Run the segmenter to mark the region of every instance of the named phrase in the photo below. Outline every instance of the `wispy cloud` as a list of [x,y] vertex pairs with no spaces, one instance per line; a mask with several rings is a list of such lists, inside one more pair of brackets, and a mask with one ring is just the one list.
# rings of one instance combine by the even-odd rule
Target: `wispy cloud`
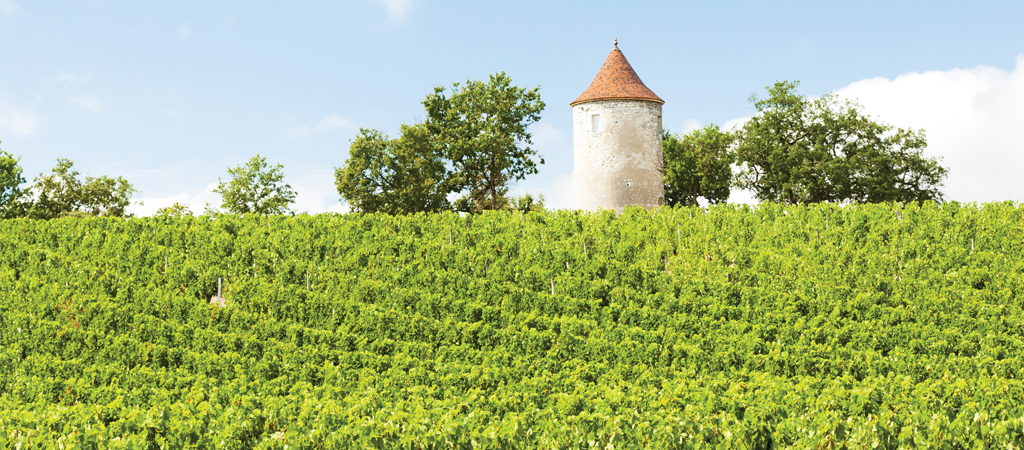
[[[964,69],[907,73],[892,79],[881,77],[857,81],[834,92],[840,97],[856,101],[864,107],[864,112],[876,120],[900,128],[925,130],[928,145],[925,156],[940,157],[942,165],[950,169],[943,191],[948,199],[969,202],[1001,201],[1005,200],[1024,201],[1024,142],[1024,68],[1024,55],[1017,57],[1015,70],[1009,71],[987,66]],[[730,120],[724,127],[741,126],[749,117]],[[735,201],[747,194],[735,190],[729,201]]]
[[[295,203],[289,207],[299,213],[317,214],[326,212],[345,213],[350,210],[348,205],[341,204],[333,183],[334,179],[333,169],[301,167],[287,170],[285,181],[290,184],[297,194]],[[144,196],[136,199],[139,203],[134,203],[128,208],[129,212],[138,216],[152,216],[161,208],[171,206],[177,203],[188,206],[195,215],[202,214],[207,205],[219,209],[223,200],[221,195],[212,191],[217,187],[217,182],[204,185],[197,185],[190,189],[174,194],[160,194]]]
[[22,8],[12,0],[0,0],[0,14],[7,16],[14,15],[22,11]]
[[324,118],[314,126],[302,126],[293,128],[288,131],[289,136],[294,137],[306,137],[315,133],[335,128],[344,128],[349,129],[356,128],[356,124],[349,119],[334,114],[330,114]]
[[35,131],[40,119],[37,115],[26,109],[14,107],[3,101],[0,101],[0,133],[18,135],[30,135]]
[[1015,70],[1010,71],[989,67],[983,67],[903,74],[894,79],[876,78],[856,82],[837,91],[838,96],[858,100],[869,114],[896,127],[925,129],[929,146],[925,154],[943,157],[942,164],[950,169],[945,191],[950,200],[971,201],[1024,200],[1024,140],[1024,69],[1024,55],[1017,57]]
[[386,7],[390,19],[397,21],[403,20],[410,9],[412,5],[412,0],[371,0],[375,3],[380,4]]
[[567,152],[571,152],[571,136],[567,137],[566,133],[559,129],[545,122],[538,123],[532,130],[533,136],[533,140],[536,149],[544,154],[550,155],[554,155]]
[[690,133],[690,132],[701,128],[702,124],[698,121],[691,118],[683,122],[680,134],[683,135]]
[[741,128],[746,122],[752,118],[752,116],[745,116],[747,117],[736,118],[725,122],[721,127],[721,129],[728,131]]
[[294,167],[289,170],[289,178],[296,181],[290,182],[297,194],[295,202],[291,207],[296,212],[314,214],[329,212],[345,213],[349,211],[350,207],[340,202],[339,195],[334,184],[335,180],[334,168],[312,167]]
[[516,197],[528,194],[535,197],[543,195],[546,209],[576,209],[576,203],[574,173],[570,172],[551,176],[537,176],[526,179],[510,186],[509,194]]
[[202,214],[207,204],[215,208],[220,206],[222,201],[221,196],[213,191],[217,186],[217,183],[208,183],[200,193],[196,194],[192,194],[183,191],[177,194],[167,195],[146,196],[136,199],[140,201],[128,207],[129,212],[138,216],[152,216],[161,208],[171,206],[177,203],[187,206],[196,215]]
[[192,31],[190,26],[187,24],[181,24],[177,29],[177,36],[181,39],[186,39],[190,36]]
[[84,109],[95,112],[103,112],[105,109],[103,102],[98,98],[94,96],[73,96],[68,99],[69,103]]

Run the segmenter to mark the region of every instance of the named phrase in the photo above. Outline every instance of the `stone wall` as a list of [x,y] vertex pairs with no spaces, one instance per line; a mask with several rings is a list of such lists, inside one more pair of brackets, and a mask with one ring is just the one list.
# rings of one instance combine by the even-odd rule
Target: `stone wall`
[[[573,108],[574,175],[578,208],[589,210],[611,209],[621,213],[625,206],[638,205],[650,209],[664,204],[664,191],[662,181],[661,116],[662,106],[660,102],[641,100],[600,100],[576,104]],[[593,131],[593,115],[600,115],[600,127],[598,132]]]

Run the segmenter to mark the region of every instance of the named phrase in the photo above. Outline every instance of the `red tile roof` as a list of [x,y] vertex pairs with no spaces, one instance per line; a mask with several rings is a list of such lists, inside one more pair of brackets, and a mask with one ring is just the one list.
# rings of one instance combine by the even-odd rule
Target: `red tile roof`
[[617,46],[617,42],[615,47],[609,55],[592,83],[570,106],[585,102],[610,99],[631,99],[655,101],[664,104],[665,102],[648,88],[642,82]]

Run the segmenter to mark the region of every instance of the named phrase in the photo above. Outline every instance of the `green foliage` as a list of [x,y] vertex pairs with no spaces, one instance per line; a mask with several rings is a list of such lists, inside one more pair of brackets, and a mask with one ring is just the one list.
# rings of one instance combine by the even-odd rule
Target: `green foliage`
[[[508,184],[537,172],[537,164],[544,162],[530,146],[532,136],[526,129],[540,118],[544,105],[539,96],[539,87],[529,91],[512,85],[510,76],[500,73],[491,76],[488,82],[469,81],[464,85],[454,84],[450,95],[440,86],[423,102],[427,113],[426,123],[402,127],[400,138],[390,139],[379,131],[363,129],[350,146],[349,157],[344,166],[335,169],[336,187],[343,200],[358,212],[400,214],[452,210],[477,213],[487,210],[499,210],[513,207],[507,195]],[[448,194],[464,192],[454,203],[448,202]]]
[[188,206],[176,201],[173,205],[160,208],[156,211],[155,215],[159,217],[170,217],[179,218],[187,216],[191,216],[194,214]]
[[[110,448],[575,448],[1020,448],[1024,439],[1024,207],[1008,203],[977,205],[902,204],[783,206],[776,204],[626,210],[623,215],[561,211],[524,214],[504,211],[461,217],[457,214],[273,216],[0,221],[0,448],[73,447]],[[227,308],[208,305],[222,277]]]
[[537,165],[545,162],[531,146],[533,137],[527,128],[540,119],[540,113],[545,107],[539,96],[539,87],[529,90],[511,85],[511,78],[503,72],[491,75],[488,82],[469,80],[463,86],[456,82],[447,96],[445,87],[439,87],[423,102],[427,115],[426,125],[434,142],[453,167],[450,181],[457,191],[468,191],[456,206],[467,212],[504,209],[508,200],[506,196],[508,184],[522,179],[528,175],[537,173]]
[[540,194],[535,197],[527,191],[521,196],[509,196],[506,205],[506,209],[523,213],[534,212],[541,212],[545,211],[545,198],[543,194]]
[[667,205],[698,206],[698,198],[703,198],[710,204],[724,203],[728,200],[732,183],[731,167],[735,157],[731,148],[736,137],[731,133],[722,131],[713,123],[703,128],[692,131],[681,138],[665,131],[662,138],[662,149],[664,157],[664,170],[665,200]]
[[132,196],[138,193],[123,177],[111,178],[107,176],[94,177],[86,176],[84,180],[79,178],[80,173],[73,168],[73,161],[60,158],[50,174],[40,174],[33,182],[31,203],[27,205],[27,216],[36,219],[51,219],[65,217],[99,216],[104,217],[131,217],[125,210],[131,203]]
[[738,177],[739,187],[752,190],[759,200],[797,204],[828,202],[918,202],[942,199],[941,186],[948,170],[938,164],[938,159],[925,157],[923,152],[927,145],[923,130],[902,130],[877,122],[862,113],[860,105],[850,102],[840,102],[833,93],[814,101],[795,93],[797,82],[779,82],[767,89],[770,95],[767,99],[750,98],[759,113],[746,122],[739,134],[736,160],[744,166]]
[[451,190],[444,158],[433,144],[425,125],[401,126],[401,136],[396,139],[390,139],[379,131],[362,129],[350,147],[349,156],[345,166],[335,169],[336,187],[343,200],[349,204],[354,211],[367,213],[380,212],[392,214],[406,214],[418,212],[435,212],[450,209],[446,196]]
[[257,154],[244,165],[228,169],[231,180],[225,183],[218,178],[218,187],[212,191],[221,194],[223,201],[221,206],[231,214],[277,215],[290,213],[289,205],[293,203],[296,195],[289,184],[283,182],[283,165],[277,164],[273,167],[269,167],[265,158]]
[[0,150],[0,219],[20,217],[24,214],[23,207],[24,209],[23,197],[25,193],[21,186],[25,181],[22,175],[22,169],[19,164],[20,158],[16,158],[12,155],[4,151]]

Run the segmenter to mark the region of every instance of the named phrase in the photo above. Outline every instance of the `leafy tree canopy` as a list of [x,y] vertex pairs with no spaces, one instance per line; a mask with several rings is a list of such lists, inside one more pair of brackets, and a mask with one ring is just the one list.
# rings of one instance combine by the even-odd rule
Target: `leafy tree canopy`
[[179,218],[194,215],[189,206],[176,202],[172,205],[160,208],[156,211],[155,216],[160,217],[172,217]]
[[361,129],[350,147],[349,157],[344,167],[336,168],[335,176],[337,189],[343,200],[358,212],[384,212],[390,214],[406,214],[424,211],[435,212],[451,208],[446,196],[452,188],[444,159],[433,144],[427,126],[421,124],[412,126],[402,125],[400,138],[390,139],[377,130]]
[[26,181],[22,175],[22,169],[19,164],[20,158],[16,158],[12,155],[4,151],[0,150],[0,219],[19,217],[25,214],[23,210],[24,206],[22,199],[25,193],[24,189],[20,186]]
[[506,209],[517,211],[524,213],[533,212],[541,212],[545,211],[545,198],[543,194],[540,194],[536,196],[531,195],[528,191],[521,196],[509,196],[508,199]]
[[938,164],[938,159],[925,157],[923,152],[927,145],[923,130],[896,129],[886,124],[876,122],[862,112],[862,107],[850,101],[842,102],[832,93],[814,101],[794,92],[799,83],[783,81],[768,88],[769,98],[759,99],[755,94],[750,100],[759,112],[740,129],[736,152],[741,168],[738,178],[738,187],[752,190],[759,200],[799,204],[825,202],[905,202],[943,199],[940,188],[948,170]]
[[258,154],[243,165],[228,169],[231,180],[224,183],[218,176],[218,187],[212,191],[221,194],[223,200],[222,208],[233,214],[243,214],[270,215],[285,214],[290,212],[289,205],[293,203],[296,196],[290,185],[283,182],[282,164],[277,164],[273,167],[268,166],[266,159]]
[[687,206],[698,205],[698,198],[704,198],[708,203],[715,204],[722,203],[728,200],[732,183],[731,164],[735,161],[731,147],[736,138],[734,134],[722,131],[714,123],[703,128],[692,131],[681,138],[666,131],[663,133],[662,146],[664,161],[664,179],[666,204]]
[[[539,96],[539,87],[529,90],[514,86],[506,73],[491,75],[488,81],[468,81],[464,84],[454,83],[450,92],[444,87],[438,87],[422,102],[428,115],[425,123],[402,127],[399,138],[391,139],[379,131],[362,129],[351,145],[348,159],[343,167],[336,168],[335,183],[342,200],[350,204],[355,211],[403,214],[425,211],[455,210],[469,212],[510,208],[525,209],[542,207],[532,199],[511,199],[507,197],[508,184],[537,172],[537,165],[544,162],[533,148],[528,126],[539,120],[544,105]],[[462,192],[463,196],[450,203],[448,195]]]
[[122,177],[112,178],[107,176],[95,177],[86,176],[83,181],[73,166],[72,160],[60,158],[50,174],[40,174],[34,181],[31,191],[34,197],[26,208],[28,217],[36,219],[50,219],[64,217],[87,216],[131,217],[126,210],[131,203],[132,196],[138,192]]
[[537,165],[545,162],[531,146],[533,137],[527,128],[540,119],[540,113],[545,107],[539,96],[539,87],[529,90],[512,85],[511,78],[503,72],[490,76],[488,81],[468,81],[463,85],[454,83],[449,94],[444,87],[439,87],[423,101],[427,114],[426,125],[434,142],[453,167],[450,182],[459,191],[469,191],[456,204],[456,208],[473,212],[503,209],[507,203],[507,185],[537,172]]

